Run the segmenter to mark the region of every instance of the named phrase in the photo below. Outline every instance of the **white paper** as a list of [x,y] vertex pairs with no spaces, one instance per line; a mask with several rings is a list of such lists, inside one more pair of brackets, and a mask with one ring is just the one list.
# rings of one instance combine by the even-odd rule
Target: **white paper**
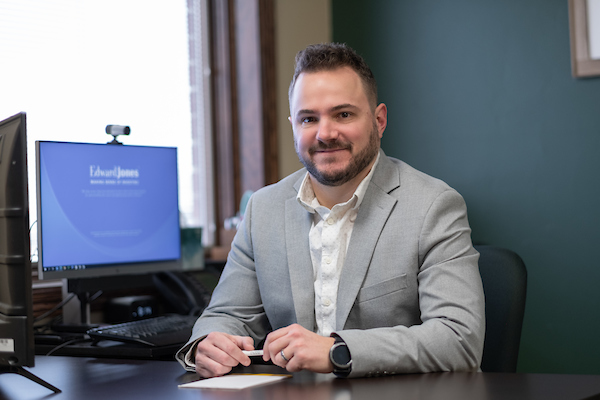
[[179,385],[180,388],[200,388],[221,389],[238,390],[260,385],[276,382],[290,377],[290,375],[271,375],[249,374],[243,374],[237,375],[233,374],[225,376],[206,379]]

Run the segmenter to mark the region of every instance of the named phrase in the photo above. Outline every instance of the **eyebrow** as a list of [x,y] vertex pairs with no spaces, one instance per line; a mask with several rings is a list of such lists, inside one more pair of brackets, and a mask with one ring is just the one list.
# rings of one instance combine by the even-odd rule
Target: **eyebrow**
[[[330,112],[334,112],[343,109],[347,109],[349,108],[354,109],[358,109],[358,107],[352,104],[348,103],[344,103],[333,107],[328,110]],[[317,113],[313,110],[307,109],[300,109],[296,114],[296,116],[298,116],[310,114],[314,114]]]
[[349,103],[345,103],[334,107],[329,110],[332,111],[337,111],[341,109],[346,109],[348,108],[357,109],[358,107],[354,105]]

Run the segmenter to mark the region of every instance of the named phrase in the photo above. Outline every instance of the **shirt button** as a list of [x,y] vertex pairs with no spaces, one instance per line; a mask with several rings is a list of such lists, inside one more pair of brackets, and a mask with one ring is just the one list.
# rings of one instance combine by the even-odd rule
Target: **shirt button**
[[335,221],[334,222],[333,218],[329,218],[328,217],[327,222],[329,225],[333,225]]
[[323,304],[326,306],[330,306],[331,304],[331,303],[330,299],[326,298],[325,300],[324,298]]
[[327,264],[331,264],[332,260],[330,257],[326,257],[325,259],[325,263]]

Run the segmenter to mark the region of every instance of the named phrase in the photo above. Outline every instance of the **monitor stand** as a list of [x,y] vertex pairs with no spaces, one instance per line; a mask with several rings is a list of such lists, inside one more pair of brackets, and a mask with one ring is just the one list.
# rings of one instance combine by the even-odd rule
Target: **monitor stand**
[[69,281],[66,280],[62,287],[62,294],[63,300],[70,296],[76,296],[63,306],[63,319],[61,325],[72,328],[78,332],[84,332],[91,327],[90,298],[90,291],[73,289],[73,284]]
[[45,381],[30,372],[19,366],[0,366],[0,374],[5,373],[15,373],[22,376],[56,393],[60,393],[62,391]]
[[153,274],[149,273],[137,275],[125,275],[105,276],[90,278],[66,279],[66,283],[63,283],[63,299],[70,294],[74,294],[78,297],[67,303],[63,309],[63,320],[64,324],[74,326],[81,325],[83,329],[95,326],[91,322],[90,304],[95,293],[100,293],[106,290],[127,289],[145,287],[154,287]]

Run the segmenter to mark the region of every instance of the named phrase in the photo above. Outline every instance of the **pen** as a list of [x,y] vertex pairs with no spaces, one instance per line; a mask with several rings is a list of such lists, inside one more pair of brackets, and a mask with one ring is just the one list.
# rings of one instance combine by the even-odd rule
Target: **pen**
[[243,353],[250,357],[253,356],[263,356],[263,350],[253,350],[249,351],[243,350]]

